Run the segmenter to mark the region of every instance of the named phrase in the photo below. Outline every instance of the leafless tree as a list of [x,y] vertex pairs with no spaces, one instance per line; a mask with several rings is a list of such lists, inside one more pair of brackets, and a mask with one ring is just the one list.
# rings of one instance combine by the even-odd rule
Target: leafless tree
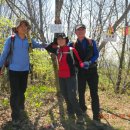
[[[116,87],[119,86],[123,79],[119,77],[123,74],[122,73],[123,65],[125,61],[124,58],[126,47],[125,42],[126,42],[124,37],[124,41],[119,41],[120,43],[124,43],[119,47],[122,49],[120,54],[120,51],[116,49],[115,45],[110,44],[110,42],[103,41],[102,34],[106,32],[109,25],[111,23],[115,32],[121,27],[119,26],[126,26],[125,21],[127,15],[127,23],[129,24],[130,20],[129,13],[130,8],[130,4],[129,1],[126,7],[125,5],[125,1],[119,0],[111,0],[113,1],[107,0],[63,0],[55,0],[55,20],[53,21],[57,24],[58,24],[62,23],[65,27],[65,32],[71,37],[75,37],[74,32],[74,28],[77,23],[81,23],[85,24],[87,28],[87,32],[88,36],[93,38],[97,41],[99,48],[99,52],[102,57],[100,58],[103,64],[108,64],[108,67],[116,66],[111,63],[110,65],[108,59],[108,63],[107,62],[103,63],[105,56],[106,53],[108,49],[108,45],[112,45],[112,47],[115,51],[118,57],[120,62],[116,64],[117,67],[119,63],[119,68],[121,68],[121,72],[116,69],[117,82],[116,83],[112,81],[112,72],[110,70],[107,75],[111,77],[110,79]],[[31,21],[33,29],[33,31],[42,42],[49,41],[50,37],[49,36],[48,30],[49,24],[50,23],[52,22],[52,18],[54,16],[54,12],[52,17],[52,15],[51,16],[49,5],[46,0],[37,0],[39,1],[33,0],[32,1],[28,0],[24,1],[18,0],[10,1],[12,0],[6,0],[7,3],[15,15],[18,17],[22,15]],[[57,63],[53,63],[55,69]],[[127,83],[128,82],[124,80],[125,87]],[[128,60],[127,68],[129,68],[129,62]],[[52,61],[56,61],[53,59],[52,57]],[[106,58],[105,61],[107,61]]]
[[[17,17],[21,17],[21,16],[26,18],[26,19],[30,20],[30,21],[32,25],[33,30],[31,31],[35,32],[36,37],[42,41],[44,43],[50,39],[46,39],[45,35],[44,37],[45,32],[47,29],[49,25],[49,23],[51,23],[53,17],[52,17],[51,13],[54,14],[51,12],[50,11],[51,6],[50,2],[49,2],[45,0],[37,0],[39,1],[31,0],[33,1],[27,0],[26,1],[16,0],[15,2],[11,0],[6,0],[7,3],[10,8]],[[46,33],[47,35],[47,32]]]
[[[101,1],[95,0],[87,0],[87,5],[84,0],[76,0],[78,1],[73,0],[69,0],[68,2],[67,0],[63,6],[63,8],[64,22],[65,24],[63,25],[68,25],[67,27],[67,31],[74,32],[74,30],[73,30],[76,23],[83,23],[87,26],[87,30],[89,34],[89,36],[95,39],[99,45],[99,50],[101,55],[103,49],[107,50],[107,49],[106,45],[112,45],[113,48],[117,54],[118,57],[120,62],[119,63],[120,69],[119,73],[117,69],[114,70],[116,70],[116,74],[115,79],[112,79],[112,71],[108,71],[109,75],[108,75],[114,87],[115,87],[121,83],[118,83],[122,81],[121,80],[123,79],[119,78],[122,74],[123,65],[124,61],[124,56],[125,48],[124,44],[119,48],[122,48],[121,55],[118,49],[116,49],[116,47],[108,42],[102,40],[102,34],[106,32],[108,27],[110,24],[112,25],[114,30],[117,31],[118,27],[124,24],[125,19],[128,14],[130,9],[130,5],[128,4],[126,8],[125,6],[125,2],[120,0],[115,0],[111,1],[107,0],[99,0]],[[108,68],[111,68],[112,64],[109,64]],[[124,41],[120,41],[120,43],[125,43],[125,39]],[[118,81],[116,84],[116,76],[118,77],[117,80]],[[71,37],[73,34],[75,33],[71,33]],[[105,58],[103,54],[102,56],[104,57],[103,60]],[[118,66],[118,61],[117,64],[116,66]],[[105,65],[107,63],[106,61]]]

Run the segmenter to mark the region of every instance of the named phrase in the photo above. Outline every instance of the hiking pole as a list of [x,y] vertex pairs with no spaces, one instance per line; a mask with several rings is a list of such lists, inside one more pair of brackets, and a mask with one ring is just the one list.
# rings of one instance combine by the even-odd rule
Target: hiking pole
[[[32,56],[33,58],[33,54],[32,51],[33,53],[33,48],[32,43],[31,36],[29,32],[29,29],[27,33],[28,34],[26,34],[29,46],[28,50],[30,59],[30,61]],[[29,72],[31,75],[31,83],[33,79],[33,64],[31,63],[29,63]]]

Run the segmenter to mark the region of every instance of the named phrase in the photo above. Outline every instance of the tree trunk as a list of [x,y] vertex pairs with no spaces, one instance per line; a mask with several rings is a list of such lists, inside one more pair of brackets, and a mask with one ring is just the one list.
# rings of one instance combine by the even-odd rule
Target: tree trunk
[[[60,18],[61,10],[63,4],[63,0],[55,0],[55,24],[60,24],[61,22]],[[58,70],[57,63],[56,55],[55,57],[52,53],[52,57],[51,55],[54,71],[55,77],[55,82],[57,90],[57,92],[58,94],[60,89],[59,88],[59,83],[58,72],[57,74]],[[54,35],[56,35],[55,33]]]
[[126,75],[124,79],[123,87],[122,88],[122,92],[120,93],[125,93],[127,89],[127,87],[129,84],[129,79],[130,71],[129,73],[130,67],[130,58],[129,56],[128,66],[126,71]]
[[[118,73],[116,85],[115,90],[116,93],[119,93],[120,86],[122,78],[122,74],[123,64],[125,51],[126,41],[126,34],[125,34],[123,42],[121,55],[119,63],[119,67],[118,71],[119,69]],[[124,13],[125,17],[125,29],[126,27],[127,25],[128,27],[127,17],[126,13],[125,15]],[[126,10],[128,5],[128,0],[126,0]]]
[[122,79],[122,73],[123,65],[124,57],[125,49],[126,41],[126,37],[125,35],[123,42],[121,55],[119,63],[119,67],[118,71],[119,69],[118,73],[116,85],[115,90],[116,93],[119,93],[120,84]]

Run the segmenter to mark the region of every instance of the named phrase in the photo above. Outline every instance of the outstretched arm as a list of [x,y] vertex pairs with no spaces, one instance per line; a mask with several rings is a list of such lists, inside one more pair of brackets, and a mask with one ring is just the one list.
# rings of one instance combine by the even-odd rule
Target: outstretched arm
[[36,48],[43,48],[43,49],[47,47],[48,45],[47,44],[43,44],[39,42],[36,42],[33,38],[32,40],[32,44],[33,46],[31,47]]
[[51,43],[46,47],[45,48],[47,51],[52,53],[57,54],[57,48],[58,50],[57,44],[56,44],[53,42]]

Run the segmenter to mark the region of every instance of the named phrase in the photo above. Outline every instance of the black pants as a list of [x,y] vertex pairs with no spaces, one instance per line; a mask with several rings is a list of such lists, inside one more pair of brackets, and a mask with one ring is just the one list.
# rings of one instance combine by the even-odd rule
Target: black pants
[[99,120],[99,114],[100,108],[99,103],[98,88],[98,78],[97,67],[95,67],[88,70],[84,70],[84,69],[79,70],[78,77],[78,84],[79,100],[80,106],[83,112],[84,112],[88,109],[87,108],[85,104],[85,96],[86,84],[87,82],[90,90],[91,102],[91,103],[93,115],[93,119],[95,120]]
[[15,71],[9,70],[10,87],[11,89],[10,104],[12,112],[11,117],[12,115],[12,119],[16,120],[18,119],[20,115],[20,111],[21,109],[24,110],[24,106],[25,98],[24,94],[26,90],[27,86],[28,72],[29,71]]
[[74,75],[73,77],[65,78],[59,78],[60,88],[62,94],[65,100],[67,107],[68,115],[71,115],[76,113],[77,117],[82,116],[82,111],[79,105],[78,100],[76,94],[76,78]]

